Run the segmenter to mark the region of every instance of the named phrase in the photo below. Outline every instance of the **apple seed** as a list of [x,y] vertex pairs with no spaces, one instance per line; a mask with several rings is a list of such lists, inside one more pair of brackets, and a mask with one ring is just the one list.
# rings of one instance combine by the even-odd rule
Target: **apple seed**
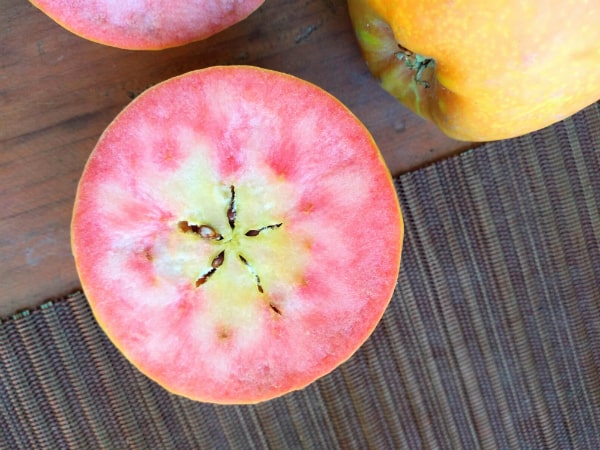
[[252,229],[246,232],[245,235],[251,237],[258,236],[261,232],[265,230],[278,228],[283,224],[281,223],[277,223],[279,224],[270,225],[262,227],[258,229]]
[[189,232],[197,234],[206,239],[222,240],[224,238],[211,227],[207,225],[199,225],[191,224],[187,221],[180,221],[178,224],[179,229],[184,232]]

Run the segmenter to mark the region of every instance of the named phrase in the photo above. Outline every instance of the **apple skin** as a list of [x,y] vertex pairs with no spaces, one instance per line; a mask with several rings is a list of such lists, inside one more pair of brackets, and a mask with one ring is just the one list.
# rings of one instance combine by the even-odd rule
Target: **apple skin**
[[244,19],[261,6],[264,0],[127,0],[30,0],[30,2],[64,28],[79,36],[94,42],[123,49],[136,50],[156,50],[179,46],[207,38],[231,26]]
[[[600,0],[589,0],[585,5],[561,0],[533,0],[525,2],[520,0],[348,0],[349,10],[359,45],[370,70],[386,90],[418,115],[433,122],[450,137],[466,141],[488,141],[514,137],[543,128],[569,116],[600,99]],[[411,53],[432,60],[427,64],[416,64]],[[422,69],[417,76],[417,67]]]

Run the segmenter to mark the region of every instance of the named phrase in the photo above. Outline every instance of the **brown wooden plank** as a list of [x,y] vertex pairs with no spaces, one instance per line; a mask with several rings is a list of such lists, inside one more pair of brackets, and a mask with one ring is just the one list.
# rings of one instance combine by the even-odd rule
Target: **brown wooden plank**
[[0,0],[0,285],[0,316],[5,316],[23,308],[35,306],[48,297],[63,295],[79,285],[69,246],[69,226],[76,185],[86,160],[101,132],[119,111],[144,89],[165,79],[191,70],[219,64],[250,64],[290,73],[313,82],[335,95],[353,111],[371,131],[394,174],[410,170],[465,148],[465,144],[451,140],[403,107],[382,90],[370,76],[360,56],[343,0],[269,0],[247,20],[205,41],[170,50],[147,52],[125,51],[89,42],[61,28],[25,0]]

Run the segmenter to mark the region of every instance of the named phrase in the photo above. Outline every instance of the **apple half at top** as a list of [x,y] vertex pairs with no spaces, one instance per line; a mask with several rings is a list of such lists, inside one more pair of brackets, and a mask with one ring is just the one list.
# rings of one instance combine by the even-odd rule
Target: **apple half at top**
[[138,369],[172,392],[197,400],[219,403],[255,403],[304,387],[346,361],[371,334],[389,303],[398,275],[403,237],[403,223],[396,192],[383,159],[367,129],[340,102],[320,88],[292,76],[253,67],[231,66],[198,70],[166,81],[140,95],[114,120],[101,137],[86,166],[78,188],[72,222],[72,247],[82,285],[96,318],[111,340]]
[[258,8],[265,0],[31,0],[32,4],[37,7],[60,25],[83,38],[103,44],[126,49],[139,50],[160,49],[182,45],[207,38],[243,20]]

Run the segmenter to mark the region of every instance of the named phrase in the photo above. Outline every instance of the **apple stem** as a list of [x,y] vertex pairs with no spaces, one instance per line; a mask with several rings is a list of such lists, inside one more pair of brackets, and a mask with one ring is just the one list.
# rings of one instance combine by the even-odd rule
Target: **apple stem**
[[435,61],[433,58],[429,58],[413,52],[398,44],[399,50],[395,55],[399,60],[404,61],[405,65],[408,69],[416,72],[414,78],[415,82],[426,88],[430,87],[430,82],[422,78],[426,69],[435,67]]

